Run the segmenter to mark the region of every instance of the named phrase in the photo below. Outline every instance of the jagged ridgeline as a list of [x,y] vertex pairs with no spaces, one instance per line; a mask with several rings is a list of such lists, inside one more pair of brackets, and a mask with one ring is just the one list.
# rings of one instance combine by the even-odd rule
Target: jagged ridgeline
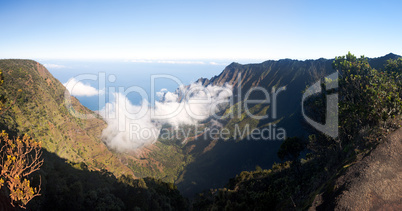
[[[201,78],[197,81],[205,86],[231,84],[233,87],[234,105],[223,109],[222,114],[234,113],[233,117],[215,119],[211,118],[201,122],[198,126],[198,130],[205,131],[204,128],[211,128],[217,120],[221,126],[229,130],[232,135],[237,130],[243,133],[247,126],[251,130],[255,128],[262,129],[272,127],[285,129],[287,137],[297,136],[306,138],[312,131],[303,118],[301,112],[301,104],[303,93],[306,88],[324,77],[336,71],[332,66],[333,59],[324,59],[300,61],[298,60],[284,59],[276,61],[272,60],[257,64],[248,64],[244,65],[233,63],[226,67],[221,74],[210,79]],[[148,149],[144,150],[139,158],[127,157],[129,165],[136,175],[157,177],[170,182],[174,181],[185,196],[191,197],[202,190],[222,186],[227,183],[228,179],[245,170],[253,170],[257,164],[265,169],[271,168],[274,162],[278,162],[277,153],[282,141],[273,136],[271,140],[255,140],[249,137],[231,136],[227,140],[210,138],[206,133],[188,138],[183,145],[183,140],[165,140],[161,139]],[[244,109],[247,92],[254,87],[260,87],[266,90],[270,96],[271,103],[261,104],[248,104],[250,112],[258,117],[268,114],[269,118],[259,120],[251,117]],[[390,54],[383,57],[373,59],[369,59],[369,63],[380,70],[388,59],[396,59],[398,55]],[[281,86],[287,89],[278,93],[276,101],[276,118],[272,116],[273,106],[273,96],[271,91],[274,86],[278,90]],[[251,93],[249,99],[266,99],[262,92],[256,91]],[[306,114],[311,117],[317,117],[317,110],[310,110],[306,107]],[[325,110],[325,104],[319,109]],[[276,131],[272,129],[271,134]]]
[[[189,137],[185,139],[161,139],[153,145],[143,150],[140,157],[126,157],[129,165],[136,175],[147,176],[164,179],[165,181],[174,182],[178,185],[180,191],[186,196],[191,197],[196,193],[208,188],[224,186],[228,179],[245,170],[253,170],[257,164],[265,168],[270,168],[274,162],[279,162],[276,153],[281,143],[274,134],[279,132],[276,128],[283,128],[288,136],[304,136],[308,134],[304,128],[301,115],[301,97],[306,87],[322,77],[334,72],[331,60],[323,59],[302,61],[286,59],[277,61],[267,61],[260,64],[252,64],[244,65],[233,63],[226,67],[221,74],[210,79],[201,78],[197,81],[206,86],[211,85],[222,86],[228,83],[233,87],[233,104],[223,109],[219,115],[228,116],[221,118],[210,118],[197,124],[198,133],[191,131]],[[248,96],[247,92],[254,87],[258,87],[267,91],[271,101],[267,103],[246,104],[253,115],[260,116],[268,115],[270,117],[259,120],[250,116],[245,109],[244,99],[263,100],[267,97],[259,90],[254,91]],[[266,129],[271,127],[271,140],[257,140],[247,137],[253,129]],[[213,138],[209,135],[208,129],[212,128],[217,124],[230,131],[229,139]],[[286,87],[286,90],[279,92],[275,103],[272,92],[273,87],[277,90],[282,87]],[[184,126],[180,128],[187,132],[193,126]],[[274,103],[276,107],[276,116],[272,116]]]
[[[271,60],[258,64],[248,64],[244,65],[233,63],[226,67],[221,74],[210,79],[200,79],[199,81],[205,85],[223,85],[227,82],[233,86],[234,105],[224,110],[223,114],[235,114],[217,120],[234,135],[227,140],[189,141],[185,147],[196,160],[186,167],[177,182],[179,188],[183,194],[190,196],[207,188],[223,186],[231,178],[242,171],[255,169],[256,165],[266,168],[270,168],[274,162],[280,162],[276,154],[283,139],[275,136],[284,130],[287,136],[304,136],[308,134],[302,121],[301,106],[302,93],[305,88],[319,79],[335,71],[331,66],[332,60],[323,59],[302,61],[287,59],[276,61]],[[240,132],[247,131],[248,127],[251,131],[255,129],[261,130],[268,129],[271,136],[253,138],[249,136],[239,136]],[[261,116],[268,115],[268,118],[260,119],[254,118],[245,110],[246,100],[263,100],[267,99],[266,93],[268,93],[269,103],[247,103],[248,111],[255,116]],[[282,86],[287,88],[279,92],[274,100],[273,88],[279,90]],[[249,92],[252,88],[260,87],[254,91]],[[277,109],[274,115],[274,105]]]
[[[402,60],[398,55],[390,54],[380,58],[368,59],[364,57],[357,58],[349,52],[346,56],[336,57],[332,65],[339,70],[338,87],[339,100],[337,105],[339,109],[339,137],[334,139],[319,132],[306,129],[312,133],[304,142],[307,152],[306,156],[299,156],[303,141],[298,138],[289,138],[281,145],[278,156],[283,158],[283,153],[294,154],[278,164],[274,164],[270,170],[264,170],[257,166],[254,171],[242,171],[223,188],[209,190],[199,194],[193,203],[193,207],[197,210],[369,210],[373,209],[400,210],[402,189],[401,182],[401,166],[402,156],[399,152],[402,145],[401,132],[401,84]],[[307,106],[311,106],[311,116],[325,116],[325,102],[326,94],[312,96],[312,101],[306,102]]]

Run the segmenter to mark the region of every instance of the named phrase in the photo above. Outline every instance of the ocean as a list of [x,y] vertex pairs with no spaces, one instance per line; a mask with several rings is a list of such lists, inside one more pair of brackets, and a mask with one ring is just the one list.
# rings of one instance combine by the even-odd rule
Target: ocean
[[[126,92],[126,96],[133,105],[138,105],[144,100],[151,101],[151,90],[155,94],[161,90],[173,92],[178,88],[180,84],[187,85],[202,77],[208,79],[220,73],[229,63],[200,63],[151,62],[121,62],[81,61],[50,60],[40,61],[53,75],[57,79],[64,84],[72,78],[75,78],[86,86],[90,86],[101,92],[100,97],[104,98],[106,103],[110,102],[110,92]],[[85,95],[74,95],[86,107],[94,111],[100,110],[105,106],[99,98],[99,95],[94,95],[92,92]],[[84,87],[81,91],[86,92],[92,90]]]

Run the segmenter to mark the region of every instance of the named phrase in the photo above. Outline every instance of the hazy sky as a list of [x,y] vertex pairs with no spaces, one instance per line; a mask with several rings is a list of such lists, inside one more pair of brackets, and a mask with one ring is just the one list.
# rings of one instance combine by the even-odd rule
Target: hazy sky
[[61,1],[27,1],[13,0],[7,1],[1,0],[0,5],[0,58],[59,59],[96,60],[100,59],[145,61],[152,60],[214,61],[222,59],[229,60],[262,60],[285,58],[301,59],[328,58],[345,54],[349,51],[357,55],[363,54],[370,57],[378,57],[391,52],[402,55],[402,1],[300,1],[232,1],[207,0],[199,1],[155,1],[151,0],[133,1],[75,1],[71,0]]

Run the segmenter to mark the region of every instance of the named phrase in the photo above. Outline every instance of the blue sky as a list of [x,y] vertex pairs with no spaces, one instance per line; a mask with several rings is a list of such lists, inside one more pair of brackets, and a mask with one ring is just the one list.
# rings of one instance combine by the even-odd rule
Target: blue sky
[[290,58],[299,59],[332,58],[339,55],[343,55],[350,51],[355,54],[377,57],[391,52],[402,55],[402,24],[401,1],[226,1],[213,0],[195,1],[76,1],[72,0],[62,1],[7,1],[1,0],[0,5],[0,58],[22,58],[42,60],[50,59],[91,60],[178,61],[217,61],[221,60],[244,61],[262,61],[270,59]]

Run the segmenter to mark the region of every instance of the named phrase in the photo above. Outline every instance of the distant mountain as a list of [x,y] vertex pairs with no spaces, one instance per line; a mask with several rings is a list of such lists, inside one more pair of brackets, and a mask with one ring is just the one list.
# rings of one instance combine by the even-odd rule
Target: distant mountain
[[391,53],[390,53],[386,55],[381,57],[373,58],[369,58],[368,60],[370,64],[370,66],[378,70],[380,70],[384,69],[384,64],[385,64],[387,60],[392,59],[397,59],[401,57],[401,56]]

